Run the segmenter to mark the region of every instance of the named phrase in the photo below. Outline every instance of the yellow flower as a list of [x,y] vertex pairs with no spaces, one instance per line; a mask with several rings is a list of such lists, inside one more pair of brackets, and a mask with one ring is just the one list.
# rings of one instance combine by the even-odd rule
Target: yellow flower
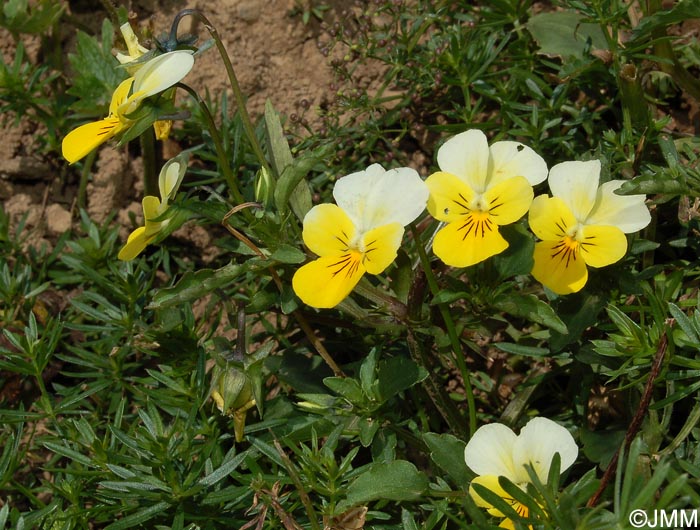
[[188,50],[178,50],[157,56],[144,64],[134,76],[122,82],[113,93],[107,118],[80,126],[69,133],[62,141],[62,154],[71,164],[81,159],[94,149],[109,139],[122,132],[134,123],[127,116],[136,111],[144,99],[166,90],[184,78],[191,69],[194,63],[193,53]]
[[[552,460],[555,454],[559,452],[562,472],[569,468],[575,461],[578,455],[578,448],[572,436],[565,428],[546,418],[537,417],[531,420],[522,428],[519,436],[505,425],[496,423],[482,426],[475,433],[465,448],[465,460],[468,467],[478,475],[471,483],[469,492],[477,505],[487,509],[490,515],[503,518],[507,517],[476,493],[472,485],[478,484],[493,492],[510,504],[517,513],[524,517],[528,517],[529,509],[511,497],[498,483],[498,477],[504,477],[524,490],[531,481],[525,466],[530,464],[542,484],[546,484]],[[502,528],[514,528],[512,520],[506,518],[501,524]]]
[[448,224],[436,234],[433,246],[434,253],[446,264],[457,267],[463,267],[473,265],[505,250],[508,246],[507,241],[500,235],[498,227],[513,223],[526,214],[534,196],[532,185],[542,182],[548,174],[545,161],[531,149],[517,142],[509,141],[496,142],[489,147],[486,136],[480,130],[470,130],[452,137],[438,150],[437,159],[441,171],[432,174],[426,181],[430,194],[428,209],[431,215]]
[[644,195],[621,196],[614,193],[623,184],[622,180],[612,180],[599,187],[600,161],[594,160],[586,162],[571,161],[556,165],[550,171],[549,186],[553,196],[541,195],[533,201],[529,215],[529,223],[532,230],[541,241],[535,244],[533,275],[539,282],[558,294],[567,294],[579,291],[586,283],[588,276],[587,266],[599,268],[614,263],[623,257],[627,249],[627,240],[625,234],[641,230],[650,222],[650,214],[644,203]]
[[405,226],[417,218],[425,208],[428,195],[427,188],[414,169],[402,168],[386,171],[377,163],[364,170],[339,179],[332,192],[337,204],[318,204],[308,212],[303,221],[303,239],[307,247],[320,257],[300,268],[293,277],[293,288],[302,301],[311,306],[319,308],[330,308],[336,306],[349,294],[365,272],[380,274],[394,261],[403,236]]
[[144,226],[136,229],[129,236],[126,243],[119,252],[118,259],[128,261],[136,257],[152,242],[162,233],[169,223],[169,219],[161,220],[155,220],[162,217],[168,209],[168,201],[174,199],[187,168],[187,155],[180,155],[168,161],[163,167],[159,175],[159,191],[162,199],[154,196],[145,196],[142,201],[144,216]]

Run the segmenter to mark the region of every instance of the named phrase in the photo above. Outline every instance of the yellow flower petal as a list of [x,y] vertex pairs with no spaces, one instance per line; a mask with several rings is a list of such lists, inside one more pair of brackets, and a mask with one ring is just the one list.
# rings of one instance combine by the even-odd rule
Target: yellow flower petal
[[[469,493],[472,498],[479,507],[486,508],[489,514],[496,517],[505,517],[505,515],[477,494],[473,487],[475,483],[481,485],[494,493],[510,504],[515,511],[521,516],[527,518],[529,515],[529,509],[524,505],[512,498],[500,485],[498,481],[499,476],[493,475],[482,475],[473,479],[470,485]],[[514,525],[511,519],[506,519],[501,523],[500,527],[513,529]]]
[[113,93],[109,109],[109,113],[110,117],[118,117],[118,108],[127,101],[134,80],[133,76],[121,82]]
[[534,265],[531,274],[542,284],[558,294],[568,294],[579,291],[586,283],[588,275],[586,265],[579,253],[575,243],[567,239],[559,241],[544,241],[536,243],[533,257]]
[[62,153],[64,158],[71,164],[76,162],[84,157],[94,149],[117,134],[125,128],[124,124],[117,118],[112,117],[95,122],[85,124],[73,130],[65,136],[62,142]]
[[526,214],[532,202],[534,195],[532,187],[526,178],[521,176],[517,176],[506,180],[492,187],[484,194],[483,198],[491,220],[498,225],[504,225],[513,223]]
[[156,196],[145,196],[142,200],[142,206],[144,214],[145,226],[144,228],[147,235],[151,235],[160,231],[162,226],[162,222],[153,220],[165,212],[161,210],[161,202]]
[[595,267],[601,267],[609,265],[618,261],[623,257],[627,249],[627,240],[622,230],[613,226],[585,226],[582,230],[582,238],[580,242],[581,255],[586,264]]
[[123,246],[118,255],[118,259],[125,261],[130,261],[136,257],[145,249],[147,245],[155,239],[157,232],[150,235],[146,234],[146,227],[139,227],[130,234],[125,245]]
[[476,195],[475,191],[467,184],[455,175],[447,172],[436,172],[428,177],[425,182],[430,192],[427,207],[430,214],[435,218],[441,221],[449,223],[460,219],[469,212]]
[[448,224],[437,233],[433,245],[434,252],[442,261],[448,265],[456,267],[464,267],[476,264],[492,256],[504,251],[508,246],[507,242],[500,234],[497,226],[490,215],[484,212],[474,212]]
[[363,264],[369,274],[378,274],[382,272],[395,260],[401,241],[404,231],[403,227],[400,223],[397,222],[379,227],[369,231],[363,237],[364,249]]
[[156,139],[162,141],[168,139],[172,127],[173,121],[171,120],[156,120],[153,125]]
[[573,214],[566,204],[558,197],[549,197],[545,195],[540,195],[534,199],[530,207],[528,220],[530,228],[538,238],[547,241],[554,241],[563,238],[569,230],[573,228],[578,224]]
[[350,243],[355,237],[357,230],[348,216],[339,206],[332,204],[322,204],[314,207],[307,213],[304,219],[302,236],[305,244],[311,251],[320,256],[332,255],[336,256],[348,251]]
[[362,255],[358,252],[351,251],[346,253],[322,257],[303,266],[297,270],[292,280],[293,289],[302,301],[308,305],[318,308],[330,308],[334,307],[347,297],[365,272],[365,268],[362,264]]

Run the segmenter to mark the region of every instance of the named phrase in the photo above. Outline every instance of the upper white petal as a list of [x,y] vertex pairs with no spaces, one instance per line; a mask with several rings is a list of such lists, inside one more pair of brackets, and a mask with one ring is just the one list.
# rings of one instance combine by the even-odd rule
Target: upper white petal
[[553,196],[558,197],[564,201],[579,222],[585,222],[595,203],[599,180],[600,170],[600,161],[593,160],[584,162],[576,161],[569,161],[558,164],[551,168],[549,174],[549,186]]
[[510,178],[521,176],[527,179],[533,185],[543,182],[547,177],[548,170],[546,163],[543,158],[530,148],[518,142],[510,141],[499,141],[490,146],[491,160],[491,174],[488,183],[490,187]]
[[578,447],[572,436],[567,429],[553,421],[543,417],[537,417],[529,421],[522,429],[514,444],[513,455],[513,461],[520,478],[520,482],[530,482],[525,468],[526,464],[531,464],[541,482],[546,484],[552,459],[555,453],[560,454],[562,472],[570,467],[575,461],[578,455]]
[[405,226],[417,218],[426,207],[429,190],[416,171],[410,168],[399,168],[386,171],[378,164],[373,164],[364,171],[351,174],[339,179],[334,187],[333,194],[337,204],[348,214],[360,232],[365,232],[373,228],[396,222]]
[[618,195],[613,192],[620,188],[625,181],[619,180],[614,180],[601,185],[598,191],[595,204],[586,221],[588,225],[607,225],[616,226],[626,233],[636,232],[647,226],[651,219],[650,213],[645,203],[645,195]]
[[165,90],[183,79],[193,67],[194,59],[193,52],[188,50],[176,50],[155,57],[147,62],[134,74],[133,94],[140,93],[139,99],[145,98]]
[[465,461],[468,467],[478,475],[491,475],[504,476],[515,483],[517,478],[513,460],[513,450],[517,437],[511,429],[501,423],[482,425],[474,434],[465,447]]
[[462,180],[478,193],[482,193],[487,190],[489,163],[489,150],[487,138],[482,131],[474,129],[456,135],[445,142],[439,149],[437,155],[438,165],[442,171],[453,174]]

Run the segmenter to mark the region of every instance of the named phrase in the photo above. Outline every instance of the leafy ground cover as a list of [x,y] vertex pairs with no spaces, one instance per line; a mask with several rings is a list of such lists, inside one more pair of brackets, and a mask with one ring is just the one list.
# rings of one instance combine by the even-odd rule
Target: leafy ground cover
[[[75,204],[65,229],[54,229],[45,246],[31,239],[32,210],[17,218],[10,199],[0,211],[0,528],[298,529],[625,528],[652,526],[661,513],[690,528],[700,502],[700,314],[698,295],[698,137],[700,7],[696,2],[524,1],[460,2],[381,0],[340,5],[312,0],[295,2],[284,16],[312,32],[334,75],[327,95],[296,101],[258,103],[250,113],[238,80],[251,74],[230,58],[216,18],[185,6],[171,18],[149,24],[106,1],[97,27],[81,22],[79,3],[8,1],[0,14],[14,56],[0,65],[0,102],[7,131],[32,123],[41,164],[22,167],[27,181],[34,172],[53,171]],[[88,207],[100,194],[116,200],[137,193],[139,205],[119,213],[120,203],[99,219]],[[194,83],[199,66],[215,60],[223,93]],[[28,36],[41,43],[42,61],[24,45]],[[100,188],[98,175],[118,175],[117,185]],[[60,38],[68,26],[76,40]]]

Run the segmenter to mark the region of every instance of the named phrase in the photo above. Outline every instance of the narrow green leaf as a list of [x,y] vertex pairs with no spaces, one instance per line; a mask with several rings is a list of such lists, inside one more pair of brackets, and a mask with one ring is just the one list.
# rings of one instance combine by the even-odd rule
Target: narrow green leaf
[[151,506],[144,508],[133,514],[128,516],[117,522],[111,524],[104,528],[107,530],[122,530],[129,529],[134,526],[142,523],[151,519],[155,516],[161,514],[169,507],[169,503],[162,501]]
[[185,273],[175,286],[159,290],[155,295],[153,301],[149,304],[148,309],[159,309],[193,301],[211,292],[217,288],[227,285],[250,269],[247,264],[230,264],[216,270],[206,269]]
[[249,455],[249,451],[245,451],[236,455],[232,458],[223,462],[220,467],[215,470],[211,473],[199,480],[198,484],[202,486],[212,486],[216,484],[232,473],[244,460]]
[[43,446],[49,450],[57,454],[68,458],[89,467],[95,467],[92,461],[89,457],[74,450],[54,442],[45,441],[47,442],[43,442]]

